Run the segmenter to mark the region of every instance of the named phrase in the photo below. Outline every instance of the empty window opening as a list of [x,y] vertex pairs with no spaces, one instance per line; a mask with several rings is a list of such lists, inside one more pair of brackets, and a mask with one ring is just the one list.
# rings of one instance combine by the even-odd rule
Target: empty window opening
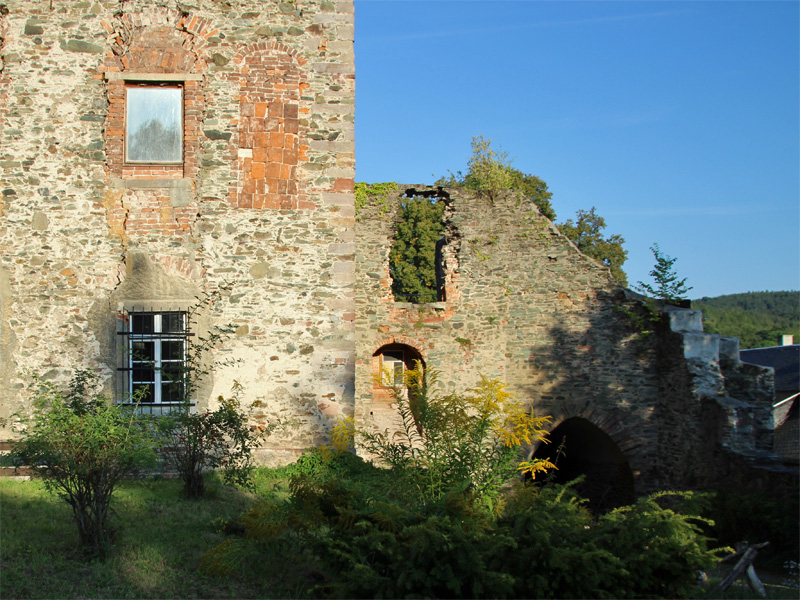
[[555,463],[559,469],[551,473],[556,483],[567,483],[582,475],[586,476],[584,481],[576,486],[575,490],[588,500],[589,507],[597,514],[606,512],[616,507],[632,503],[635,499],[633,475],[626,458],[614,441],[603,431],[585,419],[579,418],[572,418],[566,420],[553,430],[549,437],[550,443],[540,445],[534,454],[534,458],[545,458]]
[[401,199],[393,244],[390,253],[390,273],[395,301],[401,302],[424,303],[442,301],[443,273],[441,266],[441,250],[444,228],[442,217],[445,205],[443,200],[436,197],[414,196]]
[[166,164],[180,164],[183,160],[183,87],[178,85],[128,84],[125,89],[125,163]]
[[373,377],[375,382],[373,390],[373,401],[391,402],[393,398],[393,392],[392,387],[404,387],[406,372],[417,368],[418,364],[424,371],[424,362],[420,353],[412,347],[402,344],[388,344],[377,350],[373,356]]
[[143,407],[157,414],[172,405],[177,405],[187,401],[187,340],[190,335],[187,325],[187,313],[179,310],[169,312],[129,312],[124,316],[125,330],[119,333],[125,338],[125,366],[118,369],[127,376],[126,391],[131,402],[138,402]]
[[406,369],[404,359],[406,353],[402,350],[395,350],[393,351],[386,351],[382,356],[382,370],[384,377],[388,378],[388,382],[396,386],[404,385],[404,375]]

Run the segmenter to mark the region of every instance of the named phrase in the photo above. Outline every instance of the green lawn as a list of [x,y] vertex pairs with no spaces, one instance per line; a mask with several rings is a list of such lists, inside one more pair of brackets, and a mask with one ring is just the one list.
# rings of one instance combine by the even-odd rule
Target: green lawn
[[181,481],[164,479],[126,482],[114,497],[112,522],[116,530],[114,547],[106,561],[87,560],[80,549],[78,535],[69,506],[65,502],[46,492],[40,482],[1,479],[0,487],[0,598],[243,598],[283,596],[281,586],[268,581],[246,581],[210,578],[198,573],[197,568],[202,554],[225,539],[215,524],[218,520],[236,517],[251,501],[252,495],[212,482],[206,500],[190,501],[181,497]]
[[[114,547],[105,561],[87,559],[80,549],[78,536],[68,504],[46,492],[41,482],[0,479],[0,598],[267,598],[308,597],[315,581],[307,565],[295,564],[285,556],[277,556],[261,565],[249,565],[230,577],[212,578],[197,571],[202,555],[222,542],[227,537],[218,530],[221,522],[235,519],[257,496],[222,484],[211,476],[206,498],[199,501],[186,500],[181,494],[181,481],[173,479],[153,479],[126,482],[115,495],[113,524],[116,529]],[[269,479],[266,471],[258,471],[256,479],[258,495],[275,494],[275,480]],[[797,598],[797,590],[769,584],[768,598]],[[723,598],[758,598],[741,581]],[[780,572],[771,577],[759,570],[765,582],[780,583]],[[697,598],[715,598],[721,596],[698,588]]]

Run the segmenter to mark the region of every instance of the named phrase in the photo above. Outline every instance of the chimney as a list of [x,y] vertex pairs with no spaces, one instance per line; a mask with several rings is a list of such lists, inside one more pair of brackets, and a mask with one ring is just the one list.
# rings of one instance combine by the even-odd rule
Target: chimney
[[794,336],[792,335],[785,335],[785,334],[780,336],[779,343],[780,346],[784,346],[793,345],[794,343]]

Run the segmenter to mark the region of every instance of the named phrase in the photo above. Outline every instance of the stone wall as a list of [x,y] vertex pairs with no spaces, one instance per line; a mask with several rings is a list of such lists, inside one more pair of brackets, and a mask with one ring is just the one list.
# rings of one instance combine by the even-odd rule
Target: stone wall
[[[441,385],[448,391],[462,391],[477,383],[480,375],[501,379],[539,415],[552,415],[552,431],[568,420],[583,419],[607,435],[626,457],[639,494],[659,489],[713,484],[715,455],[722,451],[753,452],[770,449],[769,409],[771,388],[767,373],[743,373],[743,365],[720,360],[720,337],[703,333],[700,312],[668,307],[656,332],[644,338],[629,312],[647,315],[641,297],[616,285],[607,268],[579,252],[528,199],[513,193],[497,194],[493,201],[462,190],[443,190],[445,235],[442,251],[443,301],[421,305],[393,301],[388,259],[393,235],[393,217],[408,188],[400,185],[398,193],[372,200],[357,216],[356,377],[355,413],[360,426],[381,429],[398,426],[391,395],[375,376],[380,373],[382,348],[391,353],[403,348],[420,356],[427,368],[439,369]],[[437,193],[432,188],[414,187],[415,192]]]
[[[514,193],[498,193],[492,201],[458,190],[418,189],[445,201],[445,236],[439,247],[442,301],[426,304],[397,303],[392,296],[388,259],[401,192],[374,201],[355,214],[353,6],[351,1],[196,0],[190,5],[171,0],[0,0],[0,418],[24,406],[29,371],[63,384],[77,367],[100,371],[110,394],[125,395],[125,329],[129,311],[192,311],[195,340],[229,324],[233,332],[205,355],[196,402],[202,411],[239,381],[246,401],[263,401],[258,421],[281,419],[286,426],[269,439],[261,457],[266,461],[287,461],[305,448],[323,443],[335,418],[353,413],[359,426],[383,429],[398,426],[390,392],[379,380],[385,364],[412,366],[416,358],[441,372],[441,383],[447,391],[465,391],[482,375],[503,380],[539,415],[551,415],[553,430],[566,423],[574,432],[600,432],[610,461],[621,451],[638,493],[712,482],[720,452],[758,460],[771,450],[769,409],[772,389],[768,372],[738,364],[724,339],[703,333],[699,312],[668,309],[660,331],[644,338],[629,314],[644,311],[642,298],[615,285],[607,268],[580,253],[529,200]],[[131,88],[180,88],[183,144],[179,162],[126,160],[126,101]]]
[[614,283],[607,268],[579,252],[529,200],[512,193],[498,195],[493,201],[448,189],[444,251],[445,301],[429,304],[394,303],[387,259],[393,233],[391,219],[381,218],[380,213],[394,214],[398,196],[387,198],[388,212],[383,203],[361,209],[358,216],[356,394],[356,416],[360,422],[382,428],[391,424],[392,407],[372,378],[378,358],[373,355],[385,344],[400,343],[419,350],[426,365],[440,370],[442,384],[449,390],[466,390],[483,376],[502,379],[540,415],[552,415],[554,427],[570,417],[582,417],[604,430],[627,455],[635,475],[652,482],[657,466],[656,448],[657,428],[652,416],[658,393],[658,375],[646,349],[634,340],[636,331],[618,307],[627,303],[625,292]]
[[[205,408],[239,380],[248,400],[262,399],[267,407],[262,419],[280,416],[291,425],[269,443],[289,456],[324,439],[332,417],[352,411],[354,315],[354,127],[353,6],[351,1],[201,0],[188,4],[167,0],[84,1],[66,0],[4,0],[0,18],[0,165],[3,181],[0,220],[0,414],[6,417],[19,406],[27,368],[60,382],[77,366],[101,370],[111,391],[118,380],[117,321],[124,308],[188,310],[200,295],[219,293],[219,299],[205,312],[203,328],[232,323],[236,331],[209,358],[213,376],[198,403]],[[176,165],[125,164],[123,149],[125,85],[131,82],[181,85],[183,92],[183,163]]]

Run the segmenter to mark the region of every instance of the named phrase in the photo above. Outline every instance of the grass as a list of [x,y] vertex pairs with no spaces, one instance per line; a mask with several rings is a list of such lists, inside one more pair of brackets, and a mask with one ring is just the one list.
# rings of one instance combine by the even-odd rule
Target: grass
[[[181,495],[181,480],[159,478],[126,482],[115,495],[112,505],[114,512],[112,523],[116,530],[113,549],[105,560],[89,559],[83,554],[69,505],[45,490],[41,482],[0,479],[0,598],[270,598],[307,597],[315,582],[315,573],[307,561],[281,556],[271,560],[242,546],[244,565],[229,577],[210,577],[198,571],[201,557],[229,537],[220,531],[222,522],[233,521],[258,497],[284,493],[282,484],[291,472],[259,469],[254,479],[258,490],[252,493],[225,486],[212,475],[207,483],[207,497],[199,501],[188,500]],[[798,590],[780,584],[787,574],[777,571],[772,575],[757,564],[757,571],[766,585],[768,599],[797,599]],[[720,569],[706,589],[697,588],[696,598],[754,599],[759,597],[740,580],[723,595],[712,592],[713,588],[724,573]],[[375,477],[385,478],[387,471],[365,470],[359,474],[365,481]]]
[[252,502],[251,494],[223,486],[212,478],[206,500],[190,501],[181,496],[181,481],[161,479],[126,482],[115,495],[112,505],[114,512],[112,522],[116,530],[114,547],[105,561],[87,559],[80,548],[78,534],[68,505],[45,490],[39,481],[0,480],[0,598],[206,598],[279,597],[284,595],[279,586],[268,581],[209,578],[197,572],[201,556],[224,539],[215,524],[221,520],[233,518]]

